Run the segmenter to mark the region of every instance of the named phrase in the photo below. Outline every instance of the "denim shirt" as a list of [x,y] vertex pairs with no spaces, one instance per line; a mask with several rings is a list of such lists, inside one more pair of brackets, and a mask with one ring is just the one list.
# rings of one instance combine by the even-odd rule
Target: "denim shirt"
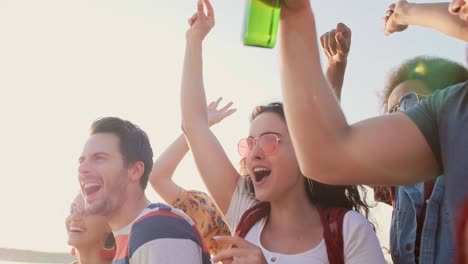
[[[445,180],[443,176],[439,176],[436,181],[433,191],[430,198],[427,202],[426,212],[421,237],[419,263],[423,264],[432,263],[454,263],[454,243],[452,218],[449,209],[447,198],[445,194]],[[409,263],[414,264],[416,261],[414,253],[417,227],[417,212],[421,211],[424,201],[417,185],[398,186],[395,191],[395,207],[392,214],[392,219],[390,233],[390,245],[392,258],[395,263]]]

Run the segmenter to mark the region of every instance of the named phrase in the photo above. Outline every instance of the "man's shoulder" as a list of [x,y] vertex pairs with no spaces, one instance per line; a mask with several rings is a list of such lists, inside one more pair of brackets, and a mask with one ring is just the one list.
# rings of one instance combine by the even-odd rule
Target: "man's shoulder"
[[[182,211],[166,204],[158,203],[154,203],[149,205],[148,205],[142,213],[136,220],[133,225],[134,226],[143,221],[152,222],[157,222],[161,219],[165,219],[171,222],[185,222],[192,226],[194,225],[193,220]],[[174,221],[176,220],[181,220],[183,221]],[[165,222],[160,223],[155,224],[161,224]]]
[[454,99],[456,101],[460,100],[464,100],[464,98],[468,93],[468,82],[462,82],[464,83],[459,83],[446,88],[438,90],[429,96],[427,99],[433,103],[437,108],[441,108],[446,105],[446,104],[449,100],[451,103]]
[[153,240],[162,239],[188,239],[200,244],[200,238],[192,220],[181,211],[164,204],[150,204],[133,224],[131,229],[130,238],[130,242],[131,246],[138,247],[138,246]]
[[196,257],[202,257],[207,260],[207,264],[209,257],[207,249],[201,237],[192,220],[181,211],[165,204],[156,203],[148,205],[134,222],[131,228],[128,246],[128,255],[130,259],[137,257],[137,263],[151,263],[155,260],[186,258],[180,251],[184,251],[185,253],[190,252]]

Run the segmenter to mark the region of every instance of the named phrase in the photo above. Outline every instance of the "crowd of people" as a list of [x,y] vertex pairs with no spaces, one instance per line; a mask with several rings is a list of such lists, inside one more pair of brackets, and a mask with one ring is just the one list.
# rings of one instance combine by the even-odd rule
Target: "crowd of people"
[[[384,255],[373,226],[368,217],[369,207],[365,198],[367,185],[374,189],[375,199],[393,206],[390,234],[390,253],[394,263],[468,263],[468,164],[468,71],[466,67],[448,59],[423,55],[407,59],[390,74],[382,94],[382,115],[349,125],[339,104],[351,45],[352,30],[341,22],[333,29],[317,38],[313,7],[309,0],[284,0],[281,13],[279,40],[280,72],[283,101],[253,107],[247,136],[238,142],[239,164],[232,164],[216,136],[210,128],[235,112],[232,102],[221,107],[222,98],[207,104],[203,80],[203,41],[215,24],[214,10],[209,0],[198,0],[197,11],[188,21],[180,98],[183,132],[165,152],[153,162],[153,152],[147,134],[132,122],[115,117],[99,118],[91,126],[91,132],[80,156],[78,169],[80,192],[72,203],[66,226],[75,263],[260,263],[385,263]],[[385,35],[403,31],[409,26],[427,27],[468,42],[468,4],[463,0],[453,0],[449,3],[411,3],[401,0],[389,6],[384,18]],[[185,189],[172,180],[172,175],[189,149],[209,193]],[[144,195],[148,182],[166,203],[153,203]],[[318,42],[328,61],[326,69],[321,67]]]

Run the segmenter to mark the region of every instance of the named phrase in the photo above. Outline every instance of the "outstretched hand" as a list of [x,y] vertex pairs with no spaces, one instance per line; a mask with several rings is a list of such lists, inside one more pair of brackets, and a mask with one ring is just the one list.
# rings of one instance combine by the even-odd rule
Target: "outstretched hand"
[[326,55],[329,62],[331,63],[342,62],[346,61],[350,50],[351,42],[351,29],[342,23],[338,23],[336,28],[322,35],[320,38],[321,45]]
[[261,249],[255,245],[239,237],[233,236],[221,236],[213,238],[219,243],[232,246],[230,248],[219,251],[212,259],[215,262],[220,261],[224,264],[267,264],[266,260]]
[[389,35],[396,32],[400,32],[403,31],[408,28],[408,25],[402,24],[400,21],[405,12],[405,9],[408,4],[409,3],[405,0],[399,0],[399,1],[395,3],[390,5],[387,9],[386,13],[383,19],[384,21],[384,33],[385,35]]
[[[197,5],[197,11],[188,21],[191,28],[187,30],[186,35],[187,39],[196,39],[202,41],[214,26],[215,24],[214,11],[212,6],[209,0],[198,0]],[[206,12],[204,11],[206,6]]]
[[236,112],[236,109],[231,107],[233,104],[233,102],[230,102],[220,109],[217,108],[222,100],[222,97],[219,97],[216,101],[212,101],[207,107],[208,117],[208,122],[210,126],[211,126],[220,122],[225,118]]

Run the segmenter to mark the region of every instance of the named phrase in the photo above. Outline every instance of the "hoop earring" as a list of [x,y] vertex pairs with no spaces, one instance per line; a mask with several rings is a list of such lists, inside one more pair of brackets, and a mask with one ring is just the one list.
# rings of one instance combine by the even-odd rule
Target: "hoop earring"
[[105,259],[112,260],[114,257],[116,253],[116,247],[114,246],[113,248],[107,249],[105,248],[100,250],[100,256]]
[[308,185],[309,187],[309,189],[312,193],[313,189],[313,183],[311,179],[307,178]]

